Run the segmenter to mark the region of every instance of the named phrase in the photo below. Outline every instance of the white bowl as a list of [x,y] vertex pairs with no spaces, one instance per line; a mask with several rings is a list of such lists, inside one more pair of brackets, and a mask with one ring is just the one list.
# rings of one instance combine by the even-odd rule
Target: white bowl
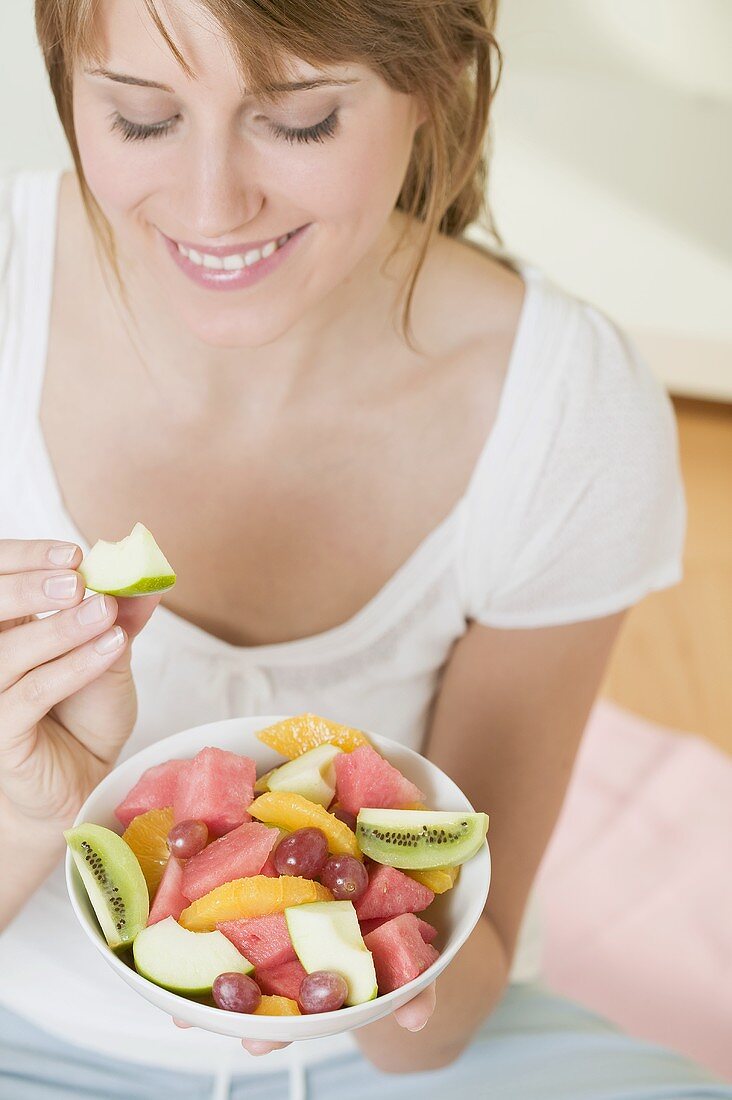
[[[145,979],[108,947],[70,852],[66,851],[66,881],[71,903],[86,935],[110,967],[136,992],[163,1011],[190,1024],[231,1037],[285,1042],[333,1035],[372,1023],[409,1001],[437,977],[459,951],[481,916],[488,895],[491,867],[487,842],[476,856],[463,865],[455,887],[436,898],[424,915],[439,931],[435,943],[441,955],[426,971],[404,986],[368,1002],[335,1011],[291,1017],[271,1017],[225,1011],[170,992]],[[208,744],[252,757],[256,763],[258,776],[284,760],[281,756],[258,740],[254,734],[287,716],[257,716],[213,722],[181,732],[153,744],[124,761],[94,789],[79,812],[74,825],[90,822],[122,832],[113,812],[146,768],[173,758],[190,758]],[[424,792],[430,810],[470,810],[474,809],[453,781],[428,760],[403,745],[365,731],[377,749]]]

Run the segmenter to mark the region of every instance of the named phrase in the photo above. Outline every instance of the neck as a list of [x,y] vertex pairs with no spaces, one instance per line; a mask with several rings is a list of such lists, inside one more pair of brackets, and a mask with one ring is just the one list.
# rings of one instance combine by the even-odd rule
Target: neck
[[404,341],[395,326],[401,307],[400,290],[416,254],[414,239],[383,267],[404,225],[404,215],[395,210],[378,239],[345,280],[280,336],[263,347],[212,347],[184,329],[165,303],[158,289],[139,263],[120,261],[121,273],[128,292],[130,313],[118,306],[137,353],[135,360],[140,377],[138,382],[176,418],[198,422],[237,418],[244,405],[250,408],[254,394],[259,405],[277,408],[294,401],[301,391],[325,393],[333,387],[347,393],[352,385],[363,385],[363,371],[383,369],[385,348]]

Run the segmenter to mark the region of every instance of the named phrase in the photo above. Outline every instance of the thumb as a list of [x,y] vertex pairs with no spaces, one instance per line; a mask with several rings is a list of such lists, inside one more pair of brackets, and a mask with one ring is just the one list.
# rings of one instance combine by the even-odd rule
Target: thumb
[[115,597],[118,605],[118,611],[115,623],[123,628],[131,642],[140,633],[149,620],[162,599],[162,593],[154,593],[146,596],[128,597]]

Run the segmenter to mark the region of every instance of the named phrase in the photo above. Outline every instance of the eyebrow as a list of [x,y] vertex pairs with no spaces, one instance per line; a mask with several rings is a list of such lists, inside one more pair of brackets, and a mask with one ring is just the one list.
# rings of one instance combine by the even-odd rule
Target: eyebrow
[[[87,75],[102,77],[123,84],[159,89],[168,93],[175,94],[174,89],[167,85],[126,74],[121,74],[100,68],[86,70]],[[357,79],[339,79],[326,77],[308,80],[275,84],[270,87],[270,91],[296,91],[332,85],[341,86],[357,83]]]

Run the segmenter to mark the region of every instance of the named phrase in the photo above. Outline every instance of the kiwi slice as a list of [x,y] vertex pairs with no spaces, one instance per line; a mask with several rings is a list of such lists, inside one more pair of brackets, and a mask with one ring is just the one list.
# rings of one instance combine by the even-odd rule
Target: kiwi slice
[[115,951],[120,951],[130,945],[139,932],[145,927],[149,913],[149,894],[140,864],[129,845],[118,834],[107,828],[92,823],[85,823],[65,831],[64,835],[108,945]]
[[362,853],[379,863],[398,868],[413,870],[460,865],[474,856],[485,841],[489,819],[485,813],[378,809],[364,808],[358,813],[356,835]]

